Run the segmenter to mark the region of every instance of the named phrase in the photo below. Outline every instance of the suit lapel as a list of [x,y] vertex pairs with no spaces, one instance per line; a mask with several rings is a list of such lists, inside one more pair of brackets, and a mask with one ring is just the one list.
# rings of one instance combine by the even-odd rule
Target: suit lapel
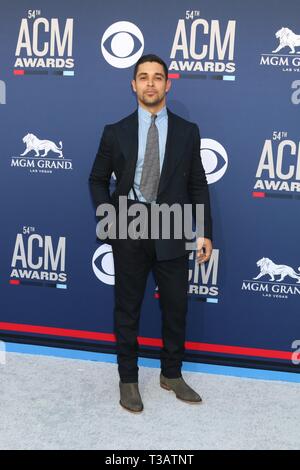
[[133,160],[136,165],[138,153],[138,111],[136,110],[123,121],[121,128],[122,151],[127,161]]
[[178,150],[178,142],[180,142],[180,130],[176,124],[176,118],[174,114],[167,108],[168,114],[168,131],[166,145],[164,160],[161,172],[158,189],[157,196],[159,196],[164,190],[175,169],[179,162],[182,155]]
[[136,110],[124,120],[122,124],[120,129],[121,133],[121,144],[122,152],[124,156],[126,161],[121,179],[118,186],[118,194],[127,194],[133,184],[138,155],[138,111]]
[[[133,184],[135,174],[135,170],[138,156],[138,110],[136,110],[123,122],[122,129],[122,151],[126,160],[126,164],[124,170],[125,173],[122,177],[122,188],[128,188],[130,189]],[[175,116],[167,107],[168,119],[168,127],[165,151],[164,159],[159,182],[158,192],[158,196],[163,192],[178,163],[180,162],[181,153],[177,151],[178,147],[177,143],[180,138],[180,129],[177,129]]]

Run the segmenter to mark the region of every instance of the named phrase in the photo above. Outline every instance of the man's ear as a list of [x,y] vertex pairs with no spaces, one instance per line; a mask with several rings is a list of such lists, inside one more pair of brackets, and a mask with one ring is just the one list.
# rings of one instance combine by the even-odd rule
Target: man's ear
[[132,88],[135,93],[136,91],[136,86],[134,78],[131,82]]
[[166,93],[170,90],[172,82],[170,79],[167,79],[166,89]]

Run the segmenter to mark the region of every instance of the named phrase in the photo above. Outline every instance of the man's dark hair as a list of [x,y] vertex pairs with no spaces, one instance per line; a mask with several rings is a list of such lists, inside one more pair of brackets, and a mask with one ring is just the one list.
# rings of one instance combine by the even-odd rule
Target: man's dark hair
[[166,81],[168,78],[168,69],[166,63],[158,56],[154,54],[148,54],[140,57],[140,58],[136,63],[134,69],[134,80],[136,80],[137,71],[140,64],[147,62],[156,62],[162,65],[164,70]]

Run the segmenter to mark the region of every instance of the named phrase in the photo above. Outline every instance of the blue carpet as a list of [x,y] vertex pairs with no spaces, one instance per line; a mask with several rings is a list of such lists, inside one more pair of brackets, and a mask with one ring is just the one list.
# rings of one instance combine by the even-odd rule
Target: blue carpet
[[[210,365],[197,363],[183,362],[183,371],[196,372],[219,375],[241,377],[265,380],[269,380],[291,382],[295,382],[300,383],[300,374],[296,373],[283,372],[255,369],[241,368],[226,366]],[[117,363],[115,354],[100,353],[77,350],[58,348],[12,343],[5,343],[7,352],[23,353],[25,354],[51,356],[65,358],[101,362]],[[139,358],[139,365],[152,368],[160,368],[160,361],[156,359]]]

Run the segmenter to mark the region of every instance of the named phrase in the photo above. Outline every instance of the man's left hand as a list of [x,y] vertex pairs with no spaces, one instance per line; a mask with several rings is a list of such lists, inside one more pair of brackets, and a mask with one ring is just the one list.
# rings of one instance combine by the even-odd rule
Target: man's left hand
[[212,244],[211,240],[207,238],[206,238],[201,237],[197,238],[197,263],[200,264],[204,263],[204,262],[208,261],[211,256],[212,252]]

